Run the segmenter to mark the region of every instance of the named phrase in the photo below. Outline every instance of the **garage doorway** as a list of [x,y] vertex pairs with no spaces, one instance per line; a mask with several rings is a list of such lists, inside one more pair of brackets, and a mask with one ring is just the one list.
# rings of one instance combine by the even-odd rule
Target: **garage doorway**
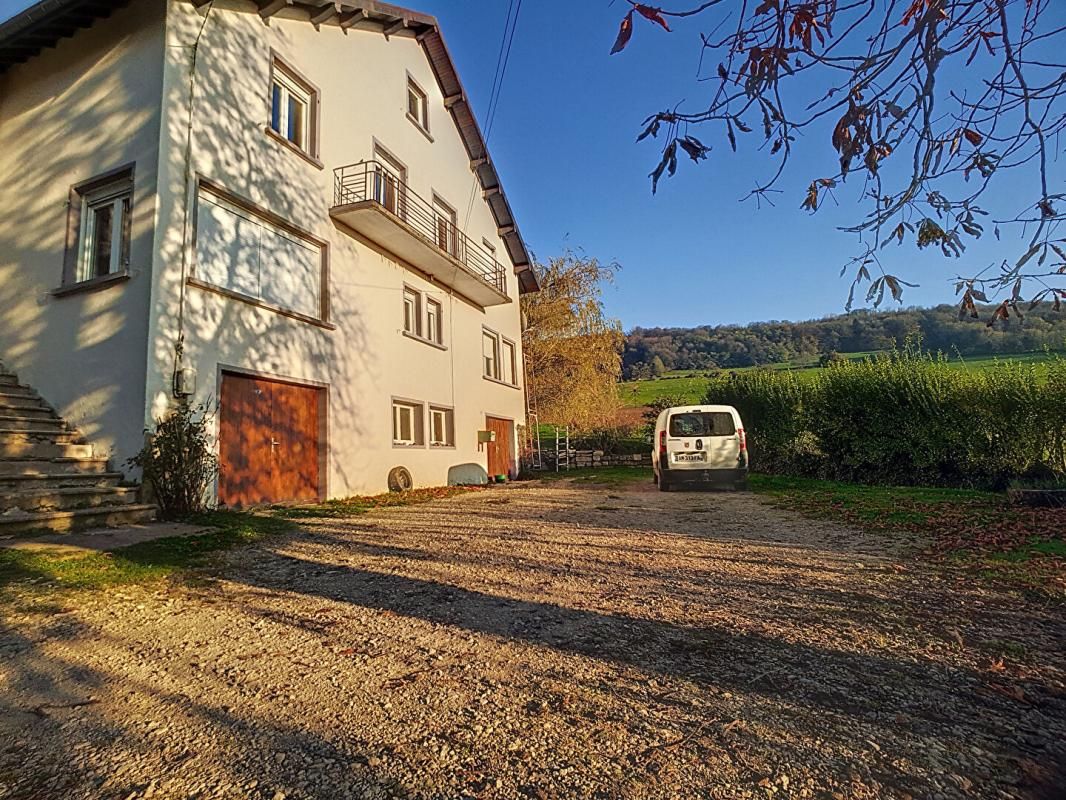
[[323,389],[281,381],[223,372],[220,396],[220,454],[219,503],[231,507],[244,507],[274,503],[312,502],[322,499],[321,473],[324,441],[323,430],[325,393]]

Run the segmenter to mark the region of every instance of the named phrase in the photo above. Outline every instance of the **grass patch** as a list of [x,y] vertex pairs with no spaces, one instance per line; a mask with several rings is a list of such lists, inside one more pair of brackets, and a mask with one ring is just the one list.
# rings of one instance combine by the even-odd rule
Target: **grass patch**
[[607,467],[574,469],[567,471],[535,473],[535,477],[548,482],[567,480],[578,486],[615,487],[622,487],[635,483],[652,482],[652,469],[648,467],[635,467],[613,466]]
[[1004,494],[962,489],[869,486],[817,480],[754,474],[748,479],[752,490],[779,506],[797,511],[811,517],[841,521],[858,527],[895,536],[901,533],[916,534],[928,543],[926,555],[950,559],[960,565],[973,567],[985,576],[1013,581],[1059,593],[1066,592],[1066,510],[1012,507]]
[[199,535],[158,539],[106,552],[78,554],[0,548],[0,600],[13,593],[82,589],[98,589],[125,584],[146,583],[191,573],[212,563],[212,556],[222,551],[254,543],[269,536],[294,530],[294,519],[318,517],[341,517],[361,514],[375,508],[417,504],[470,491],[473,487],[441,487],[332,501],[312,506],[271,508],[264,513],[249,513],[218,511],[193,516],[185,521],[196,525],[211,526],[213,530]]
[[117,585],[155,581],[203,566],[218,552],[258,541],[268,536],[288,531],[293,527],[284,520],[257,514],[230,512],[212,512],[191,517],[187,522],[214,527],[212,531],[194,536],[165,538],[137,544],[107,552],[72,555],[15,549],[0,549],[0,596],[13,589],[97,589]]
[[358,515],[380,508],[416,505],[450,497],[481,489],[474,486],[447,486],[416,489],[400,492],[392,492],[370,496],[355,496],[316,504],[285,507],[278,506],[271,509],[271,514],[284,519],[325,518],[339,518]]
[[[642,407],[650,405],[659,398],[676,395],[682,396],[688,404],[699,404],[707,392],[709,380],[706,375],[714,370],[673,370],[658,378],[619,382],[618,387],[620,399],[624,407]],[[1055,354],[1042,351],[1037,352],[997,355],[987,354],[968,356],[948,355],[947,364],[952,368],[964,371],[979,372],[998,368],[1007,363],[1031,364],[1036,366],[1039,377],[1046,377],[1046,366]],[[742,373],[757,369],[766,369],[776,371],[790,371],[803,380],[810,380],[823,369],[817,365],[816,357],[792,362],[772,363],[756,367],[722,368],[721,373]],[[843,358],[853,361],[876,355],[875,351],[840,353]]]

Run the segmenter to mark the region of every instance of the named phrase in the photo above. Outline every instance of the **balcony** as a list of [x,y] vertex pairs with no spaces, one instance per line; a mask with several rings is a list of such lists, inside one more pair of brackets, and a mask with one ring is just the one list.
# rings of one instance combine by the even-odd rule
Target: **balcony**
[[438,203],[429,203],[410,189],[403,180],[381,162],[370,160],[335,169],[335,204],[330,210],[331,217],[482,307],[506,304],[511,301],[506,292],[506,272],[493,254],[471,240],[456,226],[456,213]]

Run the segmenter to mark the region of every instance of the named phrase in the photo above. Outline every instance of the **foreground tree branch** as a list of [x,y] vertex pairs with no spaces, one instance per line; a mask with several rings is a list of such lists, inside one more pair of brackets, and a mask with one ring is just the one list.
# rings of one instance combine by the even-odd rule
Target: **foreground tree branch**
[[709,104],[693,109],[672,108],[647,117],[637,141],[656,138],[664,143],[659,162],[650,175],[654,194],[662,177],[676,174],[679,155],[698,163],[709,158],[711,137],[723,138],[734,153],[740,139],[759,130],[770,168],[748,197],[759,203],[769,198],[804,146],[804,162],[813,163],[809,150],[826,142],[835,154],[836,171],[812,175],[799,205],[812,214],[851,177],[861,209],[857,221],[841,229],[859,236],[861,251],[843,270],[853,278],[847,306],[850,311],[859,290],[877,307],[889,295],[900,302],[907,282],[883,269],[878,253],[890,243],[937,249],[947,257],[960,258],[968,242],[985,235],[989,216],[981,201],[1005,172],[1023,176],[1025,192],[1010,192],[1017,206],[1014,216],[992,221],[997,240],[1003,226],[1017,229],[1022,246],[1012,260],[961,274],[956,282],[961,315],[977,316],[976,302],[998,303],[990,322],[1024,314],[1023,307],[1048,302],[1058,311],[1066,294],[1066,238],[1062,238],[1066,199],[1055,159],[1066,124],[1065,18],[1053,7],[1062,0],[715,0],[684,9],[665,10],[630,0],[612,54],[629,46],[637,19],[664,33],[681,23],[707,22],[712,33],[701,35],[700,70],[715,62]]

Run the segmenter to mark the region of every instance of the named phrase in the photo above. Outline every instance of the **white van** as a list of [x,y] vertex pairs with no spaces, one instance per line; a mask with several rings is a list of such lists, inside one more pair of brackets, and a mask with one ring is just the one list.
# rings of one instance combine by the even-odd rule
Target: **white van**
[[698,405],[674,407],[663,410],[657,418],[654,436],[652,457],[655,481],[662,492],[681,484],[702,483],[724,485],[739,489],[746,488],[748,457],[742,421],[736,409],[725,405]]

